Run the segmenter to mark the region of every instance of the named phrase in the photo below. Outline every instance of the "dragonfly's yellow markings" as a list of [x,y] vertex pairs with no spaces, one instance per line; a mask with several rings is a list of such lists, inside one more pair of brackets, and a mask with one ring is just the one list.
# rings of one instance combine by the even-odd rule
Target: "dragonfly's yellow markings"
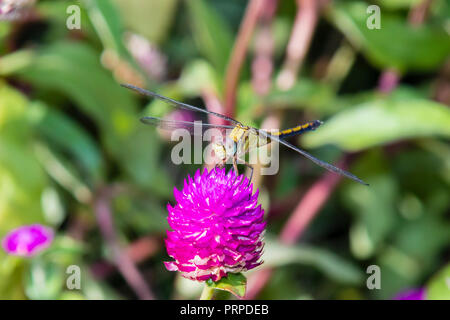
[[235,142],[237,142],[242,139],[242,138],[249,129],[249,127],[240,125],[236,125],[230,134],[230,138]]

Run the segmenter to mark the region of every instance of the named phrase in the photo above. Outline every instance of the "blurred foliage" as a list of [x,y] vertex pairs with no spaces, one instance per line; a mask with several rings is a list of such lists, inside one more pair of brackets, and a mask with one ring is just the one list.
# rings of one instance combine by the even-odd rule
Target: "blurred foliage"
[[[168,259],[164,247],[166,203],[173,200],[170,191],[199,166],[173,165],[170,159],[171,145],[155,130],[138,122],[142,115],[163,116],[174,110],[160,102],[145,101],[118,85],[122,82],[131,82],[176,99],[202,105],[205,92],[212,92],[222,99],[228,62],[246,5],[243,1],[196,0],[64,1],[39,0],[26,20],[0,22],[0,238],[19,224],[44,223],[57,229],[57,238],[48,250],[29,260],[0,254],[0,299],[115,299],[136,297],[116,269],[110,271],[112,255],[98,228],[94,203],[104,187],[117,187],[119,192],[111,203],[118,240],[130,252],[137,246],[139,268],[158,298],[197,298],[200,292],[197,285],[165,270],[162,261]],[[266,96],[258,95],[252,85],[251,60],[260,50],[253,38],[238,86],[236,118],[256,127],[269,115],[279,115],[284,128],[314,119],[326,121],[319,130],[304,135],[298,142],[323,160],[332,162],[343,156],[343,152],[354,152],[348,169],[370,183],[369,188],[347,181],[341,183],[296,245],[287,248],[275,238],[309,186],[323,174],[323,170],[287,150],[280,150],[280,173],[262,181],[260,200],[268,214],[277,208],[277,215],[268,215],[267,242],[264,257],[265,265],[274,269],[273,276],[259,297],[270,299],[364,299],[391,298],[400,291],[414,287],[426,287],[428,299],[449,299],[450,209],[450,109],[448,104],[450,41],[450,4],[445,0],[433,0],[426,22],[417,27],[408,23],[408,14],[421,0],[376,0],[381,9],[381,30],[371,30],[366,27],[368,1],[333,1],[323,12],[302,71],[292,89],[280,90],[274,82]],[[281,1],[270,27],[273,37],[274,80],[281,68],[296,12],[295,1]],[[402,77],[401,83],[389,94],[378,92],[376,79],[387,69],[394,70]],[[374,263],[381,267],[382,283],[380,291],[366,288],[366,268]],[[81,291],[66,288],[66,267],[77,264],[82,270]],[[81,30],[66,28],[67,8],[70,4],[81,5]],[[139,34],[147,43],[133,46],[127,40],[131,33]],[[150,236],[156,249],[135,245]],[[160,77],[154,77],[144,70],[158,70],[168,65]],[[447,101],[436,100],[440,90],[447,90]],[[232,298],[228,293],[219,297]]]

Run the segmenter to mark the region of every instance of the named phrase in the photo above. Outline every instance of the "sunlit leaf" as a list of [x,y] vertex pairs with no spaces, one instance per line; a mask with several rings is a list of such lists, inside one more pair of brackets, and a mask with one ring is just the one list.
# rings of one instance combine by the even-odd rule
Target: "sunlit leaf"
[[47,183],[47,179],[44,172],[31,148],[33,135],[32,127],[27,119],[28,107],[28,102],[24,96],[14,89],[1,82],[0,83],[0,202],[0,233],[2,234],[19,225],[35,222],[43,222],[43,216],[40,204],[41,194]]
[[112,49],[121,55],[125,55],[127,51],[124,46],[122,37],[123,33],[123,28],[121,18],[117,9],[112,1],[90,0],[84,0],[85,5],[90,19],[102,42],[104,47]]
[[444,105],[428,100],[423,99],[399,97],[379,97],[345,110],[326,120],[324,125],[315,131],[305,135],[303,141],[306,147],[317,147],[327,144],[334,144],[345,150],[352,151],[357,151],[379,145],[410,138],[439,136],[450,137],[450,109]]
[[450,265],[445,266],[440,272],[431,279],[427,286],[426,291],[426,298],[430,300],[450,300]]
[[207,89],[211,89],[215,91],[215,92],[219,92],[218,79],[213,67],[207,62],[203,60],[195,60],[189,64],[184,67],[183,72],[179,78],[178,83],[181,89],[187,94],[194,96],[198,96],[202,94],[203,90]]

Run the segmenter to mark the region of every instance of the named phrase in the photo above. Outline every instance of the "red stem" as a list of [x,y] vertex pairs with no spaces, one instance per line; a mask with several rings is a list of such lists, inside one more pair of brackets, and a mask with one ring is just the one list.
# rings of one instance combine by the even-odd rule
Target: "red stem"
[[297,0],[298,9],[291,34],[287,49],[286,59],[277,81],[279,87],[284,90],[290,89],[294,84],[298,73],[303,63],[309,48],[314,31],[317,23],[318,17],[319,6],[316,0]]
[[126,281],[135,292],[140,299],[147,300],[154,299],[154,296],[144,279],[129,256],[119,244],[114,226],[110,205],[111,198],[115,192],[110,188],[104,188],[99,191],[94,201],[94,209],[99,227],[102,235],[110,249],[113,256],[114,262]]
[[237,39],[235,43],[227,69],[225,79],[225,114],[230,117],[233,117],[235,108],[237,84],[239,80],[239,76],[245,59],[249,43],[265,0],[251,0],[247,8],[237,36]]
[[280,234],[280,241],[287,245],[293,245],[298,239],[309,224],[320,210],[334,190],[341,178],[342,177],[334,173],[328,172],[308,190],[293,212]]

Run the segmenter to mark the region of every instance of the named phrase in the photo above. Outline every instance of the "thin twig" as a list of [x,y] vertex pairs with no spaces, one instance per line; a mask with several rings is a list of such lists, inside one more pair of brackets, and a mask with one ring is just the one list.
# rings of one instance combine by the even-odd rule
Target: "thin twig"
[[263,96],[269,92],[272,80],[271,79],[274,67],[273,66],[274,41],[274,37],[272,33],[272,21],[277,7],[278,1],[276,0],[267,0],[261,13],[259,26],[255,38],[255,52],[252,63],[252,85],[253,89],[258,95]]
[[410,10],[408,18],[409,23],[414,26],[418,26],[424,23],[425,20],[428,14],[430,7],[432,3],[432,0],[423,0],[423,1],[419,3],[414,7]]
[[284,63],[281,71],[277,79],[277,86],[283,90],[288,90],[294,85],[297,75],[300,70],[309,48],[312,37],[317,23],[319,7],[316,0],[297,0],[298,9],[291,34],[287,49],[286,59]]
[[380,76],[378,86],[378,91],[387,94],[393,91],[398,85],[401,77],[399,72],[394,69],[388,69],[384,71],[383,71],[381,75]]
[[[154,236],[145,236],[135,241],[128,246],[125,250],[126,253],[135,264],[139,264],[157,253],[161,246],[161,239]],[[91,270],[96,278],[103,279],[107,277],[115,271],[114,265],[107,261],[101,260],[91,265]]]
[[124,278],[140,299],[147,300],[154,299],[154,296],[150,289],[147,285],[144,278],[134,264],[130,257],[121,246],[118,241],[113,221],[110,205],[111,199],[115,193],[115,190],[106,187],[99,190],[94,200],[94,210],[101,233],[105,241],[112,252],[114,263],[117,267]]

